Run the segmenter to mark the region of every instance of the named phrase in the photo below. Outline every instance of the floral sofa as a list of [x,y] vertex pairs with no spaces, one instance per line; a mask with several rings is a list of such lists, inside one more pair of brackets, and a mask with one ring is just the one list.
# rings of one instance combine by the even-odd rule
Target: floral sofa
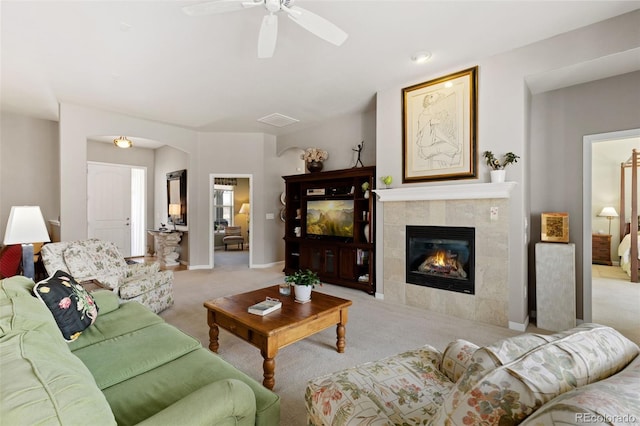
[[481,348],[465,340],[457,340],[449,344],[443,353],[428,345],[421,348],[314,379],[309,382],[305,394],[309,425],[349,425],[356,424],[379,425],[522,425],[619,424],[640,424],[640,359],[638,346],[611,328],[596,324],[584,324],[576,328],[552,335],[525,334],[505,339]]
[[44,265],[48,274],[52,275],[59,270],[69,273],[79,282],[95,280],[102,286],[109,289],[116,293],[121,301],[137,301],[151,309],[154,313],[158,313],[173,305],[173,271],[159,271],[159,263],[145,264],[127,264],[114,242],[95,239],[53,243],[44,245],[41,252]]

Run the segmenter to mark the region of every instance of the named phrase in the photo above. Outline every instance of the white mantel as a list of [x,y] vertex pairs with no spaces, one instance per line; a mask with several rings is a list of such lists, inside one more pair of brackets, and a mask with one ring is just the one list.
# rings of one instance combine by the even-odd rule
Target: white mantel
[[437,200],[489,199],[504,198],[509,198],[512,190],[518,184],[515,182],[505,182],[503,183],[485,183],[454,185],[426,186],[404,186],[399,188],[383,189],[376,189],[372,191],[377,195],[380,202],[414,201]]

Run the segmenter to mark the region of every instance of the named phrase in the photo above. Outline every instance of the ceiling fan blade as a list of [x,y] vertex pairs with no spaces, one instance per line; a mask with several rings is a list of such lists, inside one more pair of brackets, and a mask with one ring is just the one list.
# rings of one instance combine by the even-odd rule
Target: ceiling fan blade
[[181,11],[190,16],[199,16],[203,15],[224,13],[236,11],[263,4],[263,0],[256,0],[252,1],[242,0],[218,0],[214,1],[201,3],[183,7]]
[[302,27],[319,37],[337,46],[341,46],[348,37],[348,34],[329,21],[305,9],[296,6],[288,7],[284,6],[280,7],[286,12],[291,19]]
[[258,45],[258,58],[269,58],[273,56],[276,46],[278,26],[278,19],[276,15],[270,12],[269,14],[265,15],[263,19],[259,34]]

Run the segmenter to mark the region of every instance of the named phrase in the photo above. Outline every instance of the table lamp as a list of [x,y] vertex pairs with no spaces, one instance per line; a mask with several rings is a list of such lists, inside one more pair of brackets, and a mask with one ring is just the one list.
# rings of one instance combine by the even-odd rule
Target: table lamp
[[22,263],[23,275],[31,279],[35,279],[35,271],[33,258],[34,254],[33,243],[40,243],[49,242],[50,240],[46,225],[39,206],[12,206],[9,217],[3,243],[6,245],[22,244]]
[[179,217],[181,213],[181,208],[180,204],[169,204],[169,215],[171,216],[172,222],[174,226],[174,230],[176,230],[176,217]]
[[616,211],[614,207],[613,207],[607,206],[609,207],[604,207],[600,213],[597,215],[600,217],[607,217],[609,221],[609,235],[611,235],[611,221],[613,217],[618,217],[618,213]]
[[249,203],[243,203],[238,213],[246,215],[247,227],[247,229],[249,225],[250,205]]

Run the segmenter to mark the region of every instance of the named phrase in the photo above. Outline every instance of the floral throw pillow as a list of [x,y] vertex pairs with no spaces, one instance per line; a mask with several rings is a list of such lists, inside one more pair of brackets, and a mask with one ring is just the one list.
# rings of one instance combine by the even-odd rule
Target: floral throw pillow
[[94,323],[98,315],[98,308],[91,295],[68,274],[62,271],[56,271],[55,274],[37,283],[34,287],[33,292],[49,309],[52,313],[58,326],[62,333],[65,340],[70,342],[76,340],[84,330]]

